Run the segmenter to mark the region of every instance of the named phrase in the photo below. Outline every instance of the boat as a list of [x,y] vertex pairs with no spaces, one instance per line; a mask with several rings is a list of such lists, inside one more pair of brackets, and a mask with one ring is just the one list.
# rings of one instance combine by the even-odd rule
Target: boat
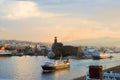
[[0,49],[0,56],[12,56],[12,54],[9,50],[5,50],[5,48],[3,47],[1,48]]
[[95,54],[92,56],[94,60],[95,59],[102,59],[109,58],[113,57],[109,54],[111,53],[98,53],[100,54]]
[[0,50],[0,56],[12,56],[11,52],[7,50]]
[[44,65],[41,66],[43,70],[52,70],[65,69],[70,67],[70,64],[69,59],[65,60],[60,60],[62,59],[58,60],[57,60],[53,62],[45,62]]
[[93,59],[100,59],[111,58],[112,57],[110,53],[108,52],[101,52],[97,50],[92,54]]

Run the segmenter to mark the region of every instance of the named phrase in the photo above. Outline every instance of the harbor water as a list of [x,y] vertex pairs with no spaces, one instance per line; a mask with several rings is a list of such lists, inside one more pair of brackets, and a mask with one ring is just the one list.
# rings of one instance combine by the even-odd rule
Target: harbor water
[[88,70],[88,66],[91,65],[103,65],[104,70],[105,69],[110,68],[116,66],[120,64],[120,54],[116,54],[112,55],[115,57],[111,58],[98,60],[86,59],[79,60],[75,59],[70,59],[70,64],[71,62],[70,69],[66,69],[60,70],[49,72],[43,72],[42,68],[41,67],[42,63],[43,65],[45,61],[52,61],[46,57],[42,56],[25,56],[19,57],[15,56],[9,57],[0,57],[0,80],[72,80],[74,78],[81,77],[79,76],[84,76]]

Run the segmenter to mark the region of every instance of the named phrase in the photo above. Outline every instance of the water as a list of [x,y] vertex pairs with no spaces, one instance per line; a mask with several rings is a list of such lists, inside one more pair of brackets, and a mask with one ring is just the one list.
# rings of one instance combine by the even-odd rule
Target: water
[[88,71],[88,66],[94,64],[104,65],[103,66],[104,70],[105,69],[116,66],[120,64],[120,54],[118,56],[118,54],[113,56],[116,56],[110,59],[94,60],[91,59],[81,60],[70,59],[71,65],[70,64],[70,69],[59,70],[51,72],[45,73],[43,73],[43,71],[41,67],[41,66],[44,62],[50,60],[46,57],[42,56],[35,57],[35,56],[30,57],[32,56],[13,57],[4,57],[0,58],[0,80],[2,79],[5,80],[70,80],[74,78],[76,78],[82,76],[86,74],[86,71]]

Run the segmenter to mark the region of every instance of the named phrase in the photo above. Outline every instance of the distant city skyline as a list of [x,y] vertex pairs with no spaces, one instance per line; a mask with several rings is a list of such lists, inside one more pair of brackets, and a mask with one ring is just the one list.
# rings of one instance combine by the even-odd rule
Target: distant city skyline
[[58,41],[62,42],[65,41],[70,41],[82,39],[89,39],[105,37],[118,38],[119,38],[120,32],[120,0],[0,0],[0,39],[18,40],[40,42],[53,42],[54,37],[56,36],[58,37]]

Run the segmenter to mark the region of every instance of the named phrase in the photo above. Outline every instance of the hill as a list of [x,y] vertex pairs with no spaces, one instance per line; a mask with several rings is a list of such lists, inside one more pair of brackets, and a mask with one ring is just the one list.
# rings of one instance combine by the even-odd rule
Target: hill
[[84,46],[109,46],[120,47],[120,38],[113,38],[106,37],[102,38],[90,39],[84,39],[71,41],[65,42],[63,43],[66,45],[81,46],[79,45]]

